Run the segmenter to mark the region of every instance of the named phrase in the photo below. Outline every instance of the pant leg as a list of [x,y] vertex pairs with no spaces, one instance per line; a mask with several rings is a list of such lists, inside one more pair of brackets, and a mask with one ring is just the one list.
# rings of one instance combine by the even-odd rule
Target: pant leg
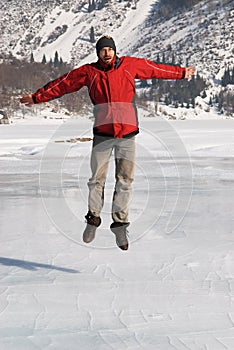
[[113,139],[105,137],[95,135],[93,142],[91,157],[91,163],[90,161],[92,175],[88,182],[89,192],[88,206],[91,213],[96,216],[100,216],[104,201],[104,190],[107,173],[108,169],[109,161],[113,148]]
[[128,139],[119,139],[115,147],[115,166],[116,164],[115,175],[116,181],[112,207],[112,218],[114,222],[128,222],[129,200],[130,202],[132,183],[134,179],[135,161],[135,137]]

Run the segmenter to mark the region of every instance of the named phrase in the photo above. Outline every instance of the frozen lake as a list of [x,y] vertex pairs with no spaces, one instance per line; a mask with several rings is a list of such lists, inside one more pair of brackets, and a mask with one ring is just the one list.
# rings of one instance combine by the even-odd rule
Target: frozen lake
[[85,225],[84,216],[87,210],[87,182],[90,175],[89,164],[91,142],[60,142],[71,138],[91,136],[91,122],[82,118],[59,124],[36,121],[28,121],[0,127],[0,241],[0,349],[23,350],[131,349],[160,350],[218,350],[234,348],[234,120],[184,121],[170,122],[144,118],[141,122],[141,132],[137,137],[137,150],[136,173],[130,210],[131,225],[129,229],[130,249],[125,253],[116,247],[114,237],[110,230],[110,208],[114,182],[113,163],[111,167],[106,186],[106,201],[102,215],[103,223],[97,233],[97,238],[89,246],[82,243],[82,235]]

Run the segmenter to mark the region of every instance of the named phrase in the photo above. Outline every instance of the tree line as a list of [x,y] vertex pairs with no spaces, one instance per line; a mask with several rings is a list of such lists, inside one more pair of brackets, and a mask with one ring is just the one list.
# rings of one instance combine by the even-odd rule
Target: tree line
[[[141,81],[140,84],[141,89],[138,93],[137,99],[137,103],[144,106],[150,101],[155,101],[156,105],[160,103],[176,108],[181,107],[187,108],[187,109],[196,107],[196,97],[200,96],[204,99],[208,100],[208,110],[212,107],[216,109],[221,114],[225,114],[228,116],[234,116],[234,95],[232,91],[226,87],[223,87],[218,93],[211,94],[209,98],[207,96],[206,89],[208,85],[205,79],[198,73],[190,81],[186,80],[166,81],[168,80],[156,80],[156,79]],[[229,84],[233,84],[233,82],[229,82]]]
[[[201,96],[202,98],[207,100],[206,90],[208,87],[208,82],[197,72],[190,81],[186,80],[180,80],[172,81],[152,79],[153,80],[143,80],[139,82],[140,90],[137,97],[137,102],[142,105],[147,105],[148,101],[155,101],[156,105],[160,103],[176,108],[180,107],[189,108],[194,108],[196,104],[195,100],[197,96]],[[232,91],[228,89],[228,85],[234,84],[234,67],[227,67],[224,72],[221,82],[223,88],[217,93],[211,94],[208,100],[208,108],[213,107],[221,114],[225,114],[229,116],[234,116],[234,95]],[[165,63],[176,64],[176,56],[172,51],[169,57],[165,58],[165,53],[158,54],[155,63]],[[190,65],[187,59],[186,66]]]
[[168,106],[171,106],[175,108],[182,107],[191,108],[195,108],[195,97],[200,96],[207,86],[206,82],[198,73],[196,76],[192,77],[191,81],[185,80],[177,80],[173,81],[152,79],[151,81],[146,80],[140,81],[140,87],[144,89],[139,93],[138,100],[140,104],[144,104],[144,101],[154,101],[163,103]]
[[[4,60],[0,64],[0,104],[1,108],[7,111],[8,116],[13,115],[15,110],[22,108],[19,103],[19,97],[23,94],[35,92],[38,88],[42,87],[50,81],[70,71],[73,67],[65,62],[59,57],[57,52],[56,52],[53,60],[50,59],[47,63],[45,57],[43,57],[42,62],[35,62],[32,53],[28,61],[18,59],[12,56]],[[63,96],[57,105],[67,108],[71,112],[79,112],[83,107],[85,103],[89,103],[88,95],[85,89],[84,89],[78,94],[71,94]]]

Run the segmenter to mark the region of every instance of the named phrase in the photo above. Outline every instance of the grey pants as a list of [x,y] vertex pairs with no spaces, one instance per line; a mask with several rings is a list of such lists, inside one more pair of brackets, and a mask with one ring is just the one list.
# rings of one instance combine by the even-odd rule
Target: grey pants
[[96,135],[94,137],[91,158],[91,166],[92,176],[89,180],[88,184],[89,190],[89,209],[93,215],[100,216],[101,211],[104,203],[104,190],[108,169],[109,161],[113,150],[114,150],[115,165],[115,180],[116,178],[115,188],[113,196],[112,209],[112,218],[114,222],[128,222],[128,207],[131,194],[131,187],[134,177],[135,155],[135,137],[119,139]]

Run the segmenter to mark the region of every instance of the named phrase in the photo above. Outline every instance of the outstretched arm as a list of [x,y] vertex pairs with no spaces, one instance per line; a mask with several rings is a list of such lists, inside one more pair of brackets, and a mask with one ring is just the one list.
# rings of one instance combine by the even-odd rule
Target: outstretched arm
[[184,67],[176,66],[168,64],[155,63],[149,60],[140,58],[136,58],[128,58],[130,63],[133,68],[134,73],[134,78],[139,79],[149,79],[153,78],[160,79],[168,79],[172,80],[177,79],[189,79],[195,72],[195,67]]
[[79,89],[87,84],[87,67],[86,65],[71,71],[56,79],[50,82],[43,87],[34,92],[36,93],[23,95],[20,100],[21,103],[27,105],[25,106],[30,106],[35,103],[39,103],[46,102],[51,100],[62,96],[65,94],[74,92],[79,90]]

